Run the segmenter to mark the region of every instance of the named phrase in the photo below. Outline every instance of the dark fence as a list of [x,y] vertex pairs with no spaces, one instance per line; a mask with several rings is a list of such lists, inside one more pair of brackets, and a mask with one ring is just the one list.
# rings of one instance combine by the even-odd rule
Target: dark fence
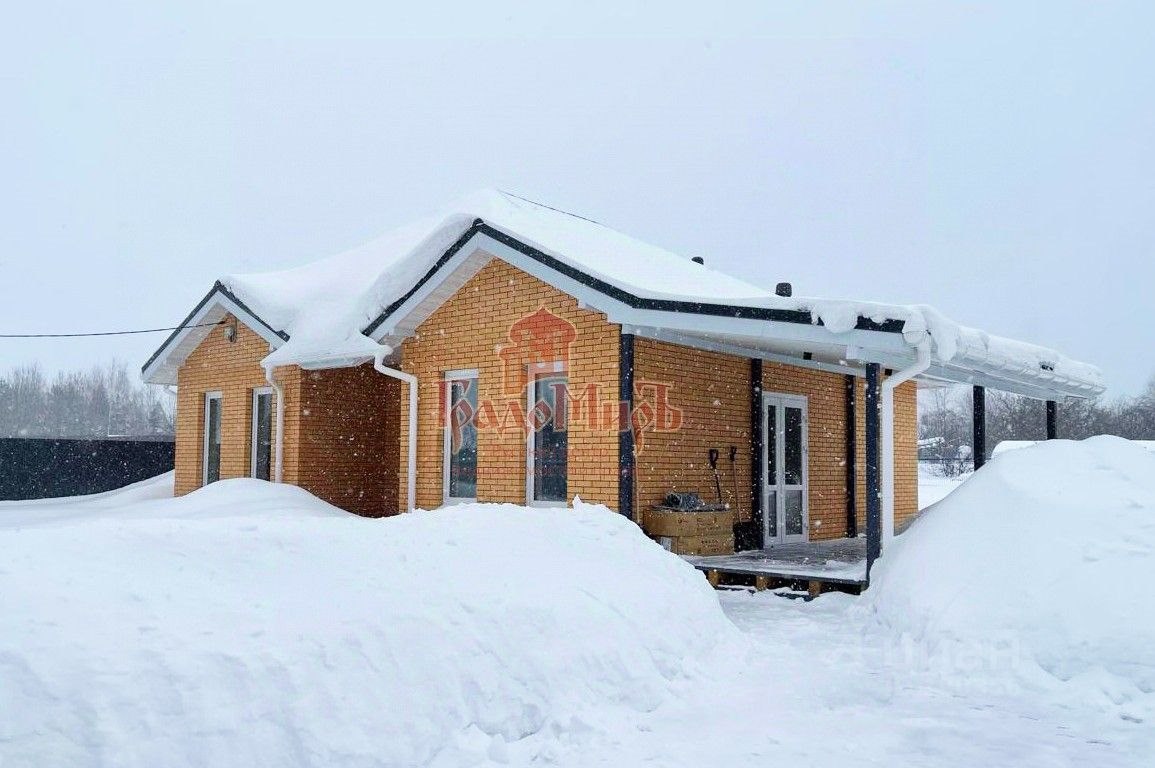
[[114,439],[0,438],[0,500],[22,500],[90,494],[112,490],[170,471],[174,465],[174,445],[171,439]]

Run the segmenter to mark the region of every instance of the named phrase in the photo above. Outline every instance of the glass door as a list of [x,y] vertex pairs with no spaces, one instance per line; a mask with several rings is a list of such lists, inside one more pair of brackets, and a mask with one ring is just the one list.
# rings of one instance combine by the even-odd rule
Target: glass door
[[764,438],[763,463],[763,532],[765,545],[808,540],[807,401],[803,395],[764,394],[763,434]]

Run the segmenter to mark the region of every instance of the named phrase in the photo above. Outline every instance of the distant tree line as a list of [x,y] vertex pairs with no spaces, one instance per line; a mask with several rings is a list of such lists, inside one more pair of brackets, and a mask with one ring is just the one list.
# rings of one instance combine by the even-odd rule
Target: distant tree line
[[[938,462],[946,474],[954,474],[971,466],[972,425],[972,401],[970,389],[951,387],[922,393],[920,397],[919,433],[921,458]],[[1058,413],[1058,438],[1079,439],[1102,434],[1111,434],[1130,439],[1155,440],[1155,378],[1152,378],[1143,392],[1137,396],[1106,400],[1071,400],[1060,403]],[[988,453],[1000,442],[1006,440],[1042,440],[1046,438],[1045,402],[993,390],[986,390],[986,445]]]
[[111,436],[144,436],[171,435],[174,431],[171,397],[159,387],[143,384],[120,363],[115,362],[86,371],[60,372],[49,380],[36,365],[19,367],[0,375],[0,437],[101,438]]

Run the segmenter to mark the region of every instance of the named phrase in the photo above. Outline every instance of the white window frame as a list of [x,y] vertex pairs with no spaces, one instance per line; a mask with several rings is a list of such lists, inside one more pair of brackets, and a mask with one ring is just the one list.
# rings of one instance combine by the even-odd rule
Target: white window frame
[[443,419],[443,470],[442,474],[443,488],[443,503],[447,505],[477,502],[477,497],[453,497],[449,496],[450,482],[450,461],[452,446],[452,425],[450,420],[452,404],[452,393],[451,382],[472,379],[475,389],[479,375],[477,369],[456,369],[443,372],[442,385],[445,389]]
[[206,391],[204,395],[202,418],[202,429],[203,433],[201,461],[202,465],[202,487],[208,486],[208,462],[210,433],[209,424],[210,404],[213,399],[218,401],[218,411],[220,422],[217,430],[222,433],[222,449],[223,447],[223,393],[219,391]]
[[[257,421],[258,409],[257,405],[259,395],[271,395],[271,407],[275,409],[275,390],[270,386],[266,386],[252,389],[250,403],[251,408],[250,431],[250,478],[256,478],[257,464],[257,447],[258,425]],[[270,465],[276,459],[270,454]],[[273,427],[275,431],[275,417]]]
[[[526,433],[527,431],[525,486],[527,506],[538,507],[565,507],[569,505],[568,465],[567,469],[567,499],[559,501],[534,500],[535,441],[536,432],[528,421],[535,405],[534,397],[537,378],[548,377],[561,373],[566,374],[568,388],[568,367],[565,362],[557,361],[556,362],[531,364],[527,368],[526,401]],[[568,419],[571,414],[567,410],[567,434],[569,428]],[[567,463],[568,461],[568,433],[567,435]]]

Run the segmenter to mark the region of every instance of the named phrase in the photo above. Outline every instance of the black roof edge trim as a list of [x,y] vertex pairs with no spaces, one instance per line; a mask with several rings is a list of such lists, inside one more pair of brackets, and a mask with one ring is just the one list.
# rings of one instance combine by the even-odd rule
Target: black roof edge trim
[[283,331],[276,330],[254,312],[222,283],[218,279],[209,291],[170,334],[141,368],[142,375],[161,355],[180,333],[190,325],[192,318],[206,306],[218,294],[223,295],[256,320],[269,331],[285,341],[289,340],[289,335]]
[[[391,315],[427,282],[477,233],[485,234],[550,268],[633,308],[640,309],[761,320],[823,326],[821,319],[814,320],[808,310],[789,310],[678,300],[652,299],[639,297],[569,265],[487,224],[480,217],[454,243],[410,290],[386,307],[362,332],[368,337]],[[854,329],[890,333],[902,333],[904,320],[890,319],[880,322],[860,315]]]
[[361,332],[368,337],[399,307],[413,295],[441,269],[477,232],[482,230],[484,223],[481,219],[476,219],[473,223],[442,255],[435,263],[410,290],[389,305],[367,326]]

